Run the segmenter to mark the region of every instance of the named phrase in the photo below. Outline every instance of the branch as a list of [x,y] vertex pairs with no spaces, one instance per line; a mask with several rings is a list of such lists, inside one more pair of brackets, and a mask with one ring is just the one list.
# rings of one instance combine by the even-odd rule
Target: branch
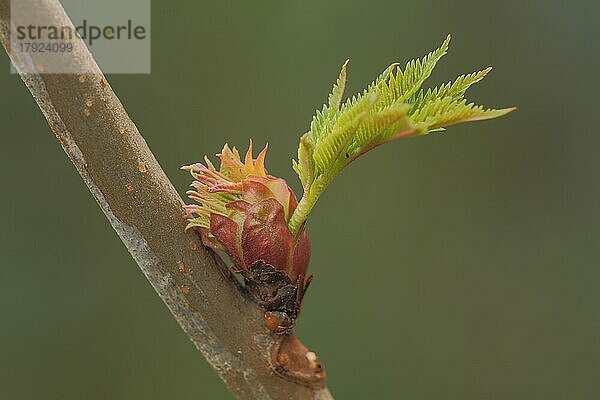
[[[80,70],[93,71],[86,75],[64,74],[43,74],[43,59],[10,51],[10,0],[0,0],[0,39],[22,79],[39,105],[51,128],[111,224],[147,278],[191,340],[208,361],[238,399],[292,399],[332,399],[327,389],[311,389],[284,379],[274,373],[270,359],[271,348],[278,340],[265,328],[263,313],[255,304],[246,298],[222,261],[203,246],[196,232],[184,233],[183,203],[82,41],[75,42],[70,62]],[[58,0],[41,0],[36,3],[37,12],[52,16],[54,26],[73,26]]]

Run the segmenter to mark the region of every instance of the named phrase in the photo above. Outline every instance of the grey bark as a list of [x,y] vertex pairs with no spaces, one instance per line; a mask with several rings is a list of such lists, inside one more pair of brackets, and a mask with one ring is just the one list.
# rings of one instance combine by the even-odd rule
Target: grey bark
[[[182,201],[83,43],[76,45],[69,61],[93,73],[87,74],[46,74],[37,72],[43,69],[43,60],[10,51],[10,0],[0,0],[0,39],[25,84],[35,99],[54,133],[111,224],[147,278],[185,332],[238,399],[250,400],[305,399],[333,399],[327,389],[315,390],[286,380],[273,373],[268,352],[275,339],[264,326],[263,313],[255,304],[246,298],[220,258],[205,248],[195,232],[184,232]],[[52,17],[57,26],[73,26],[58,0],[39,0],[38,10]]]

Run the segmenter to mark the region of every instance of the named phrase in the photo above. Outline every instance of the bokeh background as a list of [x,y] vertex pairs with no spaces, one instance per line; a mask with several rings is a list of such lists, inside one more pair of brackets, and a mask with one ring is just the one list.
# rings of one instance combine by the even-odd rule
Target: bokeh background
[[[503,119],[455,127],[444,134],[397,142],[374,151],[342,174],[319,203],[308,224],[313,243],[312,272],[317,276],[308,294],[299,328],[300,336],[327,364],[332,392],[340,399],[466,399],[539,400],[600,398],[600,270],[598,69],[600,50],[596,1],[326,1],[203,1],[153,2],[151,75],[109,76],[111,83],[176,187],[183,193],[190,179],[177,168],[219,150],[225,141],[244,148],[250,135],[259,146],[269,141],[268,170],[297,184],[289,163],[315,109],[323,103],[342,62],[350,57],[350,93],[361,89],[388,64],[423,55],[453,33],[452,48],[429,81],[436,84],[489,65],[496,67],[488,78],[470,91],[470,98],[490,106],[518,106],[520,110]],[[0,398],[9,400],[132,399],[231,399],[230,395],[172,318],[119,241],[61,149],[27,90],[17,76],[9,75],[7,55],[1,53],[0,100]]]

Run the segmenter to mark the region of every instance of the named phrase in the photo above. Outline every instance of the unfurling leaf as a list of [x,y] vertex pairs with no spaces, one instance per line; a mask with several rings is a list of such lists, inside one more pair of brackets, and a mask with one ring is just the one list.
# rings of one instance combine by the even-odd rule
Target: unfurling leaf
[[439,47],[422,58],[409,61],[402,70],[399,63],[394,63],[384,70],[362,93],[355,95],[344,102],[342,98],[346,84],[347,60],[343,66],[326,104],[313,116],[309,132],[302,137],[298,154],[298,161],[293,161],[294,169],[299,176],[305,192],[289,222],[290,231],[294,234],[299,232],[320,195],[339,172],[357,158],[381,144],[401,138],[443,131],[448,126],[464,122],[496,118],[511,112],[515,108],[497,109],[488,109],[467,101],[464,96],[468,88],[481,80],[490,72],[491,68],[460,76],[455,80],[432,89],[420,89],[424,82],[431,74],[440,59],[447,53],[450,41],[450,34]]
[[314,178],[314,167],[315,169],[313,154],[314,150],[311,141],[307,138],[308,134],[305,134],[301,137],[298,152],[298,163],[293,159],[293,168],[299,176],[303,187],[305,189],[309,188]]

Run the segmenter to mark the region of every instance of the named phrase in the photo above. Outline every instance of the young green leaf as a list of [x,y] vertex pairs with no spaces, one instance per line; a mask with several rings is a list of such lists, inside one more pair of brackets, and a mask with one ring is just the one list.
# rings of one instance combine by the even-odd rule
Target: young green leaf
[[464,122],[496,118],[511,112],[515,108],[489,109],[467,102],[464,96],[468,88],[481,80],[490,72],[491,68],[469,74],[459,76],[456,80],[432,89],[420,89],[424,82],[431,74],[438,62],[447,52],[450,41],[450,34],[440,47],[422,58],[409,61],[403,70],[399,68],[400,63],[394,63],[387,68],[361,93],[343,102],[342,97],[346,86],[347,60],[343,66],[326,104],[314,116],[310,126],[310,131],[302,137],[298,153],[298,161],[293,162],[294,169],[298,174],[303,185],[304,193],[288,224],[290,231],[294,234],[300,230],[319,197],[336,175],[352,161],[381,144],[401,138],[442,131],[448,126]]
[[304,190],[306,191],[310,186],[314,178],[314,169],[313,146],[307,135],[309,134],[304,134],[301,138],[298,153],[298,163],[293,159],[293,168],[299,176]]

